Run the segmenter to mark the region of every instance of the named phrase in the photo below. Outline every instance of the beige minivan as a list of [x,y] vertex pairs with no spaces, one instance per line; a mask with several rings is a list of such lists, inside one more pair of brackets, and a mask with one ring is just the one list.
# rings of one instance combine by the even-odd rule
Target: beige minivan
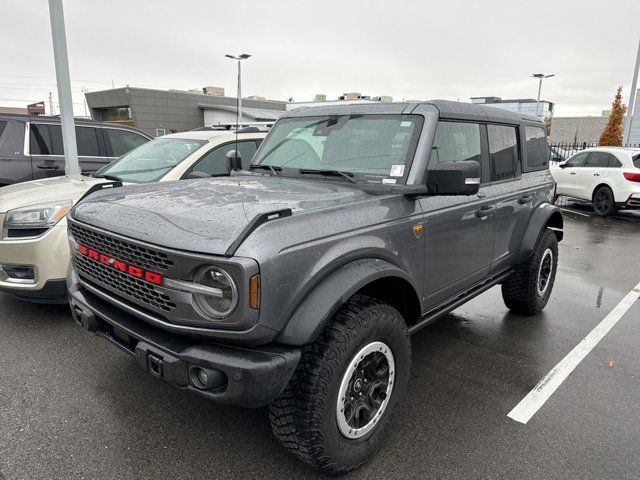
[[0,188],[0,291],[23,299],[41,303],[67,303],[66,278],[70,255],[67,237],[66,214],[73,205],[94,186],[105,182],[142,183],[228,175],[226,155],[231,150],[237,150],[242,159],[243,167],[247,168],[266,132],[256,127],[251,127],[235,132],[224,130],[212,130],[194,131],[172,134],[157,138],[133,150],[104,167],[92,177],[83,176],[78,179],[72,179],[64,176],[32,181]]

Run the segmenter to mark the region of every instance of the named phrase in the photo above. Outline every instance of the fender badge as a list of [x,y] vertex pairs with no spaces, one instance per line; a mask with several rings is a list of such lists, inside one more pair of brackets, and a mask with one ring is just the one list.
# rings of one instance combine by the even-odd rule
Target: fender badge
[[414,234],[417,239],[421,238],[424,229],[423,225],[419,224],[415,224],[412,228]]

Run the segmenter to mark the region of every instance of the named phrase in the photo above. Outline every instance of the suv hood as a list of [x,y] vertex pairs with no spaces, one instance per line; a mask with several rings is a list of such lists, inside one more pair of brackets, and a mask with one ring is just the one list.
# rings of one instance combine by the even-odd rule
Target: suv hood
[[294,215],[349,204],[371,196],[356,187],[329,182],[256,175],[239,175],[234,177],[190,180],[118,188],[92,194],[75,207],[71,213],[73,219],[119,234],[169,248],[216,255],[223,255],[254,217],[260,214],[290,208]]
[[10,210],[17,208],[38,204],[68,200],[76,201],[90,188],[95,184],[110,182],[107,180],[84,176],[79,179],[71,179],[65,176],[59,176],[50,178],[25,182],[11,185],[0,188],[0,213],[5,213]]

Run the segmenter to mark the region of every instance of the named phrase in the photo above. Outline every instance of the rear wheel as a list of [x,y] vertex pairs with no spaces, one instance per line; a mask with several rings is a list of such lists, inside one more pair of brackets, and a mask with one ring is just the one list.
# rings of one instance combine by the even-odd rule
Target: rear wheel
[[511,275],[502,283],[502,295],[506,306],[514,312],[529,315],[533,315],[541,311],[546,305],[550,297],[555,278],[558,259],[558,245],[556,235],[550,230],[546,228],[541,233],[531,255],[525,263],[517,267]]
[[601,186],[593,193],[593,207],[596,214],[604,217],[616,214],[617,212],[614,195],[611,189],[606,186]]
[[386,438],[390,422],[405,394],[408,380],[410,361],[410,344],[406,325],[398,310],[371,297],[356,295],[340,310],[315,343],[306,347],[294,378],[279,398],[270,405],[270,422],[276,436],[286,449],[310,465],[331,474],[344,474],[362,465],[380,448]]

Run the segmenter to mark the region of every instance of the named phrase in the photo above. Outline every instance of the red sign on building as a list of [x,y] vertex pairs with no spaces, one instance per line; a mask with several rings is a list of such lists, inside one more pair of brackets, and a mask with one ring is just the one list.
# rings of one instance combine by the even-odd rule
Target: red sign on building
[[28,113],[30,115],[44,115],[45,113],[45,103],[43,102],[39,102],[27,105]]

